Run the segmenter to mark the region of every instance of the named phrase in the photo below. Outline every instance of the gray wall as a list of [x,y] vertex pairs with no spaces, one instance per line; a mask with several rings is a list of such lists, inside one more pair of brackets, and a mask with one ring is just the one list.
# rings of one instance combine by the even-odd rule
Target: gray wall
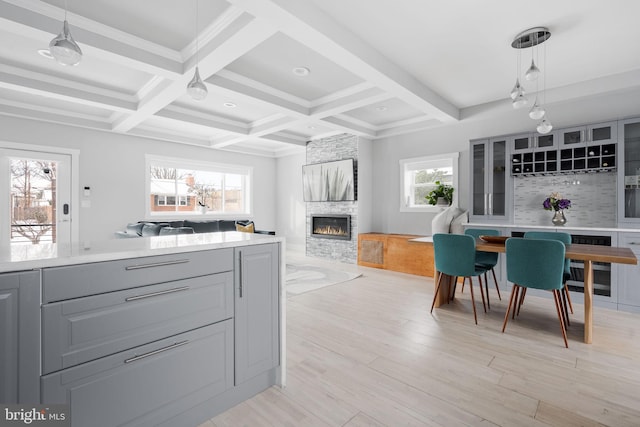
[[3,141],[75,149],[80,150],[79,188],[72,190],[78,194],[83,186],[91,186],[91,208],[80,208],[79,227],[81,241],[112,239],[114,231],[123,230],[127,223],[145,219],[145,155],[150,154],[248,166],[253,167],[253,201],[254,219],[257,229],[276,230],[276,159],[233,153],[201,147],[178,144],[138,137],[24,119],[0,116],[0,147]]
[[276,226],[277,234],[286,238],[287,250],[293,250],[299,252],[304,252],[305,248],[306,226],[306,204],[303,199],[302,180],[302,167],[306,162],[306,152],[279,158],[277,160],[277,224]]

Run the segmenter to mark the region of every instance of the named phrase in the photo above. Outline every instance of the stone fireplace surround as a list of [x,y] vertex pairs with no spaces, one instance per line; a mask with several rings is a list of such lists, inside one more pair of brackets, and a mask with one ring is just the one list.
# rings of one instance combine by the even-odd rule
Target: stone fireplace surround
[[[358,212],[358,201],[328,202],[306,202],[306,255],[314,257],[355,264],[357,260]],[[306,150],[306,164],[311,164],[353,158],[354,162],[355,187],[357,200],[358,152],[358,137],[344,134],[337,136],[308,142]],[[350,219],[350,240],[338,239],[329,239],[312,235],[312,215],[348,215]]]

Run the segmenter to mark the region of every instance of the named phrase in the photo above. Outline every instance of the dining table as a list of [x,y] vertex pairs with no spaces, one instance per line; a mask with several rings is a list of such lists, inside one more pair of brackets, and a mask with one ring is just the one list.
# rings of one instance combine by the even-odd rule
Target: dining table
[[[570,259],[584,262],[584,342],[591,345],[593,338],[593,309],[594,275],[593,266],[594,262],[617,263],[622,264],[635,265],[639,262],[632,250],[628,248],[620,247],[585,244],[568,244],[565,250],[565,257]],[[485,252],[506,253],[505,241],[497,242],[488,242],[481,239],[476,239],[476,250]],[[423,237],[410,240],[417,243],[433,243],[432,236]],[[441,292],[446,297],[436,302],[436,307],[446,301],[447,292]]]

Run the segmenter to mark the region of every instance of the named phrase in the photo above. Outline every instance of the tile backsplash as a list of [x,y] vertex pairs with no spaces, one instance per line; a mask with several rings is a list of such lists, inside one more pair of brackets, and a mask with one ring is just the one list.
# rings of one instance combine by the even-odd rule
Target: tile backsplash
[[553,192],[558,192],[565,198],[571,200],[572,207],[565,211],[566,227],[615,227],[617,222],[617,201],[616,192],[617,174],[612,171],[602,173],[576,174],[550,176],[540,176],[514,177],[514,223],[520,225],[552,225],[551,220],[554,211],[543,210],[542,202]]

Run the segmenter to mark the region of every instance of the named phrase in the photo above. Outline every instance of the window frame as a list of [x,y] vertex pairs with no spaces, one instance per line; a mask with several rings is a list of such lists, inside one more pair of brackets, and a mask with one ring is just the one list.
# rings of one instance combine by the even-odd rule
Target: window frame
[[[253,166],[215,163],[184,158],[169,157],[147,154],[145,157],[145,219],[150,220],[177,219],[198,217],[196,218],[223,219],[232,218],[253,219]],[[242,212],[231,212],[207,211],[206,213],[196,212],[182,212],[178,210],[153,212],[151,209],[151,166],[221,173],[244,175],[244,202],[245,210]],[[161,205],[164,206],[170,206],[181,207],[180,203],[181,196],[176,194],[176,205]]]
[[459,185],[459,152],[453,152],[434,155],[412,158],[403,159],[399,160],[399,173],[400,177],[399,200],[399,208],[400,212],[438,212],[442,210],[442,207],[431,205],[416,205],[412,206],[408,205],[407,201],[410,196],[407,192],[410,183],[406,183],[407,171],[412,169],[408,169],[408,166],[418,163],[445,161],[450,162],[452,167],[452,184],[455,190],[453,194],[453,198],[451,206],[458,206]]

